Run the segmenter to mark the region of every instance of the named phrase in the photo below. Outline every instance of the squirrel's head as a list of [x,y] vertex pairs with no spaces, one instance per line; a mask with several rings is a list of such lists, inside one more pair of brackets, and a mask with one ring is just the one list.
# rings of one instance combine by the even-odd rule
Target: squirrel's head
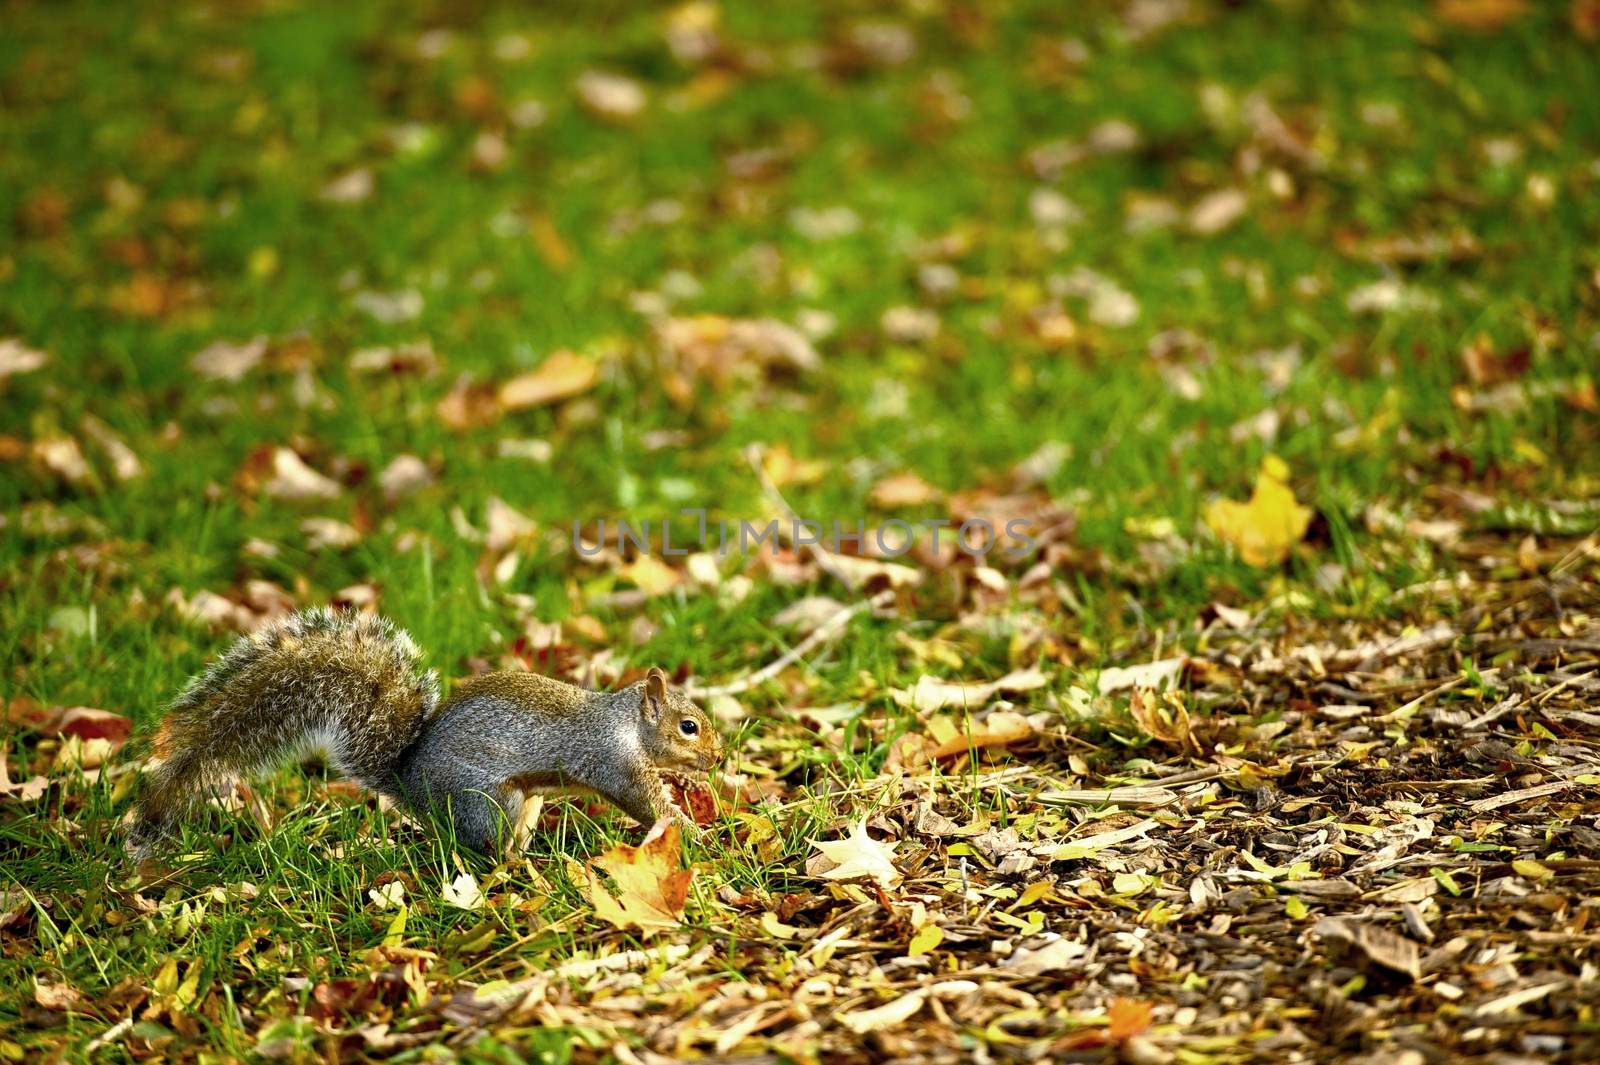
[[709,769],[723,758],[723,744],[711,718],[688,698],[668,687],[666,674],[657,668],[651,668],[638,688],[643,739],[646,752],[656,766],[701,769]]

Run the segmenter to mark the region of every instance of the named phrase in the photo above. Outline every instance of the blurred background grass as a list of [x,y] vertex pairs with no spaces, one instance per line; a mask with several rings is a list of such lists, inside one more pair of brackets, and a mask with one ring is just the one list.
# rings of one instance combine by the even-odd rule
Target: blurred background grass
[[[274,580],[304,602],[368,581],[450,672],[503,639],[514,613],[486,598],[450,510],[477,517],[496,495],[547,526],[696,506],[736,519],[765,512],[740,450],[758,440],[820,465],[784,490],[807,517],[877,520],[872,485],[905,470],[948,492],[1003,492],[1017,463],[1055,443],[1044,487],[1078,516],[1077,614],[1063,623],[1092,662],[1146,616],[1177,619],[1213,598],[1271,592],[1274,578],[1235,563],[1198,525],[1207,498],[1245,495],[1264,455],[1279,453],[1322,520],[1286,575],[1323,609],[1370,611],[1435,565],[1425,542],[1378,542],[1368,530],[1371,505],[1496,522],[1563,520],[1543,502],[1594,496],[1600,97],[1593,5],[1495,0],[1387,4],[1291,2],[967,3],[923,0],[897,4],[5,4],[0,50],[0,332],[50,355],[45,368],[1,381],[4,644],[12,691],[123,707],[153,705],[199,658],[155,605],[164,595]],[[815,371],[695,375],[662,351],[660,322],[700,314],[781,321],[808,332],[821,359]],[[649,654],[708,670],[733,668],[787,593],[764,586],[738,611],[704,600],[657,600]],[[564,347],[602,359],[607,372],[585,396],[457,429],[442,423],[437,404],[463,377],[493,385]],[[287,445],[345,486],[339,500],[307,507],[241,489],[238,472],[259,449]],[[143,461],[144,475],[122,484],[92,448],[89,479],[64,479],[37,458],[38,441],[81,434],[86,413],[106,423]],[[555,619],[610,578],[545,555],[523,562],[508,585]],[[209,344],[270,337],[272,354],[239,382],[202,379],[190,360]],[[355,350],[421,342],[437,353],[435,373],[363,375],[348,368]],[[436,468],[438,483],[394,503],[373,477],[404,452]],[[365,535],[347,551],[313,551],[300,530],[308,513],[351,522]],[[548,440],[551,462],[503,456],[505,438]],[[94,611],[93,640],[56,611]],[[243,550],[252,538],[282,545],[271,560]]]

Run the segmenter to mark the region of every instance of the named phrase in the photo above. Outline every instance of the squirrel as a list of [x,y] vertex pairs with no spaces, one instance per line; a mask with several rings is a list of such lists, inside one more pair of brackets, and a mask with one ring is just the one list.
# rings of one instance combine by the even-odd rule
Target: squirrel
[[668,813],[693,826],[672,800],[662,772],[711,768],[723,755],[723,744],[708,714],[669,686],[664,672],[651,667],[643,681],[613,692],[592,691],[534,673],[492,672],[464,682],[441,704],[438,673],[422,669],[422,655],[408,634],[380,617],[318,608],[284,616],[241,638],[177,695],[153,738],[158,763],[147,769],[131,820],[129,846],[135,858],[146,857],[206,793],[320,748],[339,773],[419,814],[440,810],[453,823],[458,840],[477,850],[490,851],[500,829],[529,794],[558,791],[598,794],[644,825]]

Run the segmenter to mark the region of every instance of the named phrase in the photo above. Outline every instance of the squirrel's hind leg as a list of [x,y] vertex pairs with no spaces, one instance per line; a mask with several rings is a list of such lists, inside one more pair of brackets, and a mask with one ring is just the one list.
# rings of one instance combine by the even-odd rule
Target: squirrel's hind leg
[[520,792],[513,797],[502,789],[500,795],[492,795],[478,789],[458,789],[450,792],[446,799],[448,819],[453,826],[457,842],[484,853],[494,853],[502,840],[509,841],[520,804]]

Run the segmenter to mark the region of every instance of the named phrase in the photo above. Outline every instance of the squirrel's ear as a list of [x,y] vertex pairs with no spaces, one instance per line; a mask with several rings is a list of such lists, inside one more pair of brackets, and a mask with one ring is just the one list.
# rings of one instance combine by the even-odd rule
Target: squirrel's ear
[[646,719],[653,725],[659,721],[666,703],[666,674],[658,668],[652,667],[647,672],[644,683],[641,710]]

